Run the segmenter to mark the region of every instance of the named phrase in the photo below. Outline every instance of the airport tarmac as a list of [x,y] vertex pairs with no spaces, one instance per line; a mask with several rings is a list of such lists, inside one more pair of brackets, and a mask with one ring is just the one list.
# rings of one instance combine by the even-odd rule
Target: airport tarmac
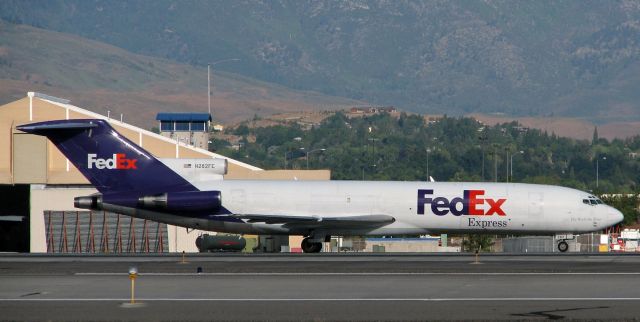
[[[391,254],[320,254],[264,255],[211,254],[186,256],[186,263],[177,255],[145,256],[58,256],[1,254],[0,262],[0,320],[266,320],[289,321],[312,320],[475,320],[479,319],[526,320],[549,319],[618,320],[636,319],[640,314],[640,256],[630,255],[480,255],[480,264],[476,264],[473,255]],[[129,266],[136,266],[140,273],[136,281],[137,306],[122,305],[130,301],[130,283],[127,273]]]

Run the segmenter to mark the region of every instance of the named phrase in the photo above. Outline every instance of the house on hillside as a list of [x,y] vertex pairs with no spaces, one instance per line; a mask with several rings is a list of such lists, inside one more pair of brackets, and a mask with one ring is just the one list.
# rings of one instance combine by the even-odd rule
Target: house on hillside
[[356,117],[367,116],[384,113],[388,113],[394,115],[399,113],[397,109],[393,106],[384,106],[382,107],[369,106],[365,107],[353,107],[348,111],[347,117]]

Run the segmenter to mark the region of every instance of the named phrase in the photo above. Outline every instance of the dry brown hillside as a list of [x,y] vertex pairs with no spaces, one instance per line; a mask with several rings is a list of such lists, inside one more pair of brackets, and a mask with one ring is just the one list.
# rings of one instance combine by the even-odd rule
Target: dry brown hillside
[[[561,136],[582,139],[591,140],[596,125],[589,121],[573,118],[569,118],[515,117],[497,116],[482,114],[472,114],[471,116],[486,124],[492,125],[498,123],[502,123],[516,121],[527,127],[540,129]],[[615,122],[598,125],[598,133],[600,137],[609,139],[618,138],[622,138],[640,135],[640,122],[630,122]]]
[[[103,114],[110,110],[114,118],[123,113],[126,122],[148,128],[155,125],[155,115],[159,112],[207,112],[207,67],[180,64],[166,60],[134,54],[110,45],[67,34],[48,31],[22,25],[15,25],[0,21],[0,105],[24,97],[28,91],[37,91],[71,100],[73,104]],[[258,115],[268,115],[290,111],[333,110],[359,104],[363,102],[306,91],[299,91],[233,74],[213,71],[212,108],[215,119],[223,123],[239,121]]]

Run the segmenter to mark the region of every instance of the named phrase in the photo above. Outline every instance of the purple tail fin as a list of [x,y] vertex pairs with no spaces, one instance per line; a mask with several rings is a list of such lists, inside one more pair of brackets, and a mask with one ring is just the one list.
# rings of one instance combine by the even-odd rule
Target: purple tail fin
[[101,193],[125,192],[134,191],[144,195],[150,195],[160,193],[184,191],[198,191],[196,188],[146,151],[118,133],[105,120],[91,119],[59,120],[28,124],[16,127],[17,129],[28,133],[45,136],[54,143],[57,147]]

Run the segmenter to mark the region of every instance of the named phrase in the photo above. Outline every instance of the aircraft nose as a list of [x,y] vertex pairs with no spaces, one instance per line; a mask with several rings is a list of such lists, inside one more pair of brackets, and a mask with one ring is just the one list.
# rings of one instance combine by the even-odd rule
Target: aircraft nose
[[610,225],[614,225],[619,223],[623,221],[624,217],[623,213],[616,209],[612,207],[609,207],[608,212],[607,218],[610,223]]

